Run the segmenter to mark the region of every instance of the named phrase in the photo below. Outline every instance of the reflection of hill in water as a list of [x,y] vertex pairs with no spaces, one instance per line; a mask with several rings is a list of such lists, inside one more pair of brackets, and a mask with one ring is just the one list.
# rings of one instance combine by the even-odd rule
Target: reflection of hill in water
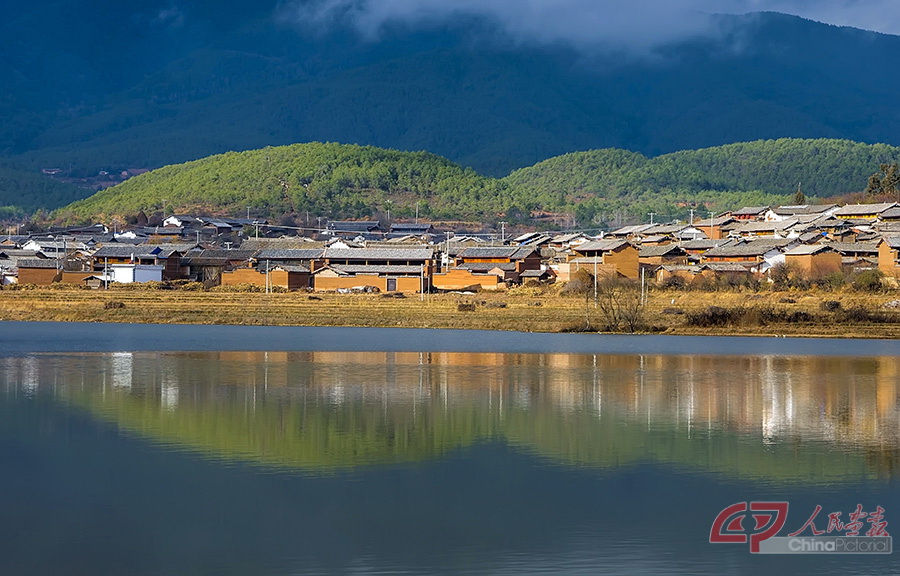
[[242,353],[104,354],[89,356],[54,356],[9,360],[4,375],[26,388],[56,382],[56,392],[127,429],[158,441],[221,458],[255,461],[264,465],[322,471],[371,464],[428,459],[480,440],[498,438],[554,460],[579,466],[612,467],[650,460],[733,476],[813,482],[837,482],[843,477],[896,476],[900,429],[897,398],[898,360],[893,358],[618,356],[505,354],[297,352],[287,353]]

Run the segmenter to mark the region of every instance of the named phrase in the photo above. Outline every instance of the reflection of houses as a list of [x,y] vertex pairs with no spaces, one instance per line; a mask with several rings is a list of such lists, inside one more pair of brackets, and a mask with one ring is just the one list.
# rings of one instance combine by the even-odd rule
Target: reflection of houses
[[411,248],[336,248],[328,247],[323,254],[323,267],[315,271],[313,277],[313,285],[316,290],[331,290],[373,287],[384,292],[415,292],[429,289],[431,276],[433,272],[433,250],[427,247]]

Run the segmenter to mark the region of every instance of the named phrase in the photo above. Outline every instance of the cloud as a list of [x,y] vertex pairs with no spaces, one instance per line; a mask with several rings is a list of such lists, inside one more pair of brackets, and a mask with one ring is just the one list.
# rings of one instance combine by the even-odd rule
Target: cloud
[[900,3],[896,0],[293,0],[285,9],[292,20],[311,27],[333,24],[351,24],[365,39],[376,40],[391,27],[425,28],[439,26],[460,17],[476,18],[488,23],[509,39],[520,43],[547,44],[565,43],[582,49],[613,49],[634,52],[648,52],[672,42],[697,37],[709,37],[722,33],[711,14],[720,13],[738,14],[762,11],[782,12],[832,24],[850,26],[890,33],[900,32]]
[[153,25],[159,27],[173,29],[180,28],[184,25],[185,17],[182,11],[176,6],[170,6],[170,7],[160,10],[152,20]]

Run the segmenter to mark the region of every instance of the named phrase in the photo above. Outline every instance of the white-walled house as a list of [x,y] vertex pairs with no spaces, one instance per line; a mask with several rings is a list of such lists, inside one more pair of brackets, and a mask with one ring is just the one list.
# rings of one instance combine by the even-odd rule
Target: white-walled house
[[109,264],[109,273],[113,282],[124,283],[139,283],[155,281],[158,282],[162,281],[162,275],[164,266],[160,265],[138,264]]

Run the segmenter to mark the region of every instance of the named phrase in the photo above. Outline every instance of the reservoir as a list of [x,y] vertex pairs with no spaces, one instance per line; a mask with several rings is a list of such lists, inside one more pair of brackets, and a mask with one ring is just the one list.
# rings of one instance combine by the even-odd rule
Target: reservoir
[[[896,555],[752,555],[747,543],[710,543],[710,529],[720,510],[739,502],[788,502],[783,534],[800,529],[820,506],[812,525],[824,532],[830,513],[882,509],[887,532],[900,531],[900,343],[894,341],[574,335],[380,329],[5,323],[0,323],[0,574],[266,575],[319,574],[756,574],[760,573],[887,574],[900,572]],[[753,521],[746,517],[743,528],[753,534]]]

